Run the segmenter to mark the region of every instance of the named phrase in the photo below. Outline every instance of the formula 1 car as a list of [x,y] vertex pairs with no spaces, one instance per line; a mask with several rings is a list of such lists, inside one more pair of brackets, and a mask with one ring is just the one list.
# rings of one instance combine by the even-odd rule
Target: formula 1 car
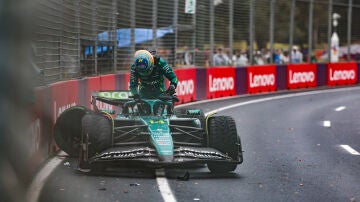
[[77,156],[79,160],[79,170],[86,172],[104,165],[126,165],[134,161],[144,166],[163,167],[176,167],[182,165],[206,164],[212,173],[221,173],[234,171],[243,160],[242,150],[240,138],[237,133],[235,122],[232,117],[209,115],[205,117],[203,112],[199,109],[174,109],[174,103],[178,101],[177,97],[173,95],[167,95],[161,96],[157,99],[132,99],[130,91],[101,91],[92,93],[92,110],[82,106],[74,106],[64,111],[58,118],[54,127],[54,134],[55,140],[60,149],[72,156]]

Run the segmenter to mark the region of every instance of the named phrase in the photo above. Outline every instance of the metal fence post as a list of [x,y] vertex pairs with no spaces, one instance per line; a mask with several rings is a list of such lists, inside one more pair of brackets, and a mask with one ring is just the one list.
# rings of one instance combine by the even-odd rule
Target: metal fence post
[[81,74],[81,66],[80,62],[81,58],[81,52],[80,29],[80,0],[77,0],[75,4],[76,6],[75,21],[76,19],[76,31],[77,47],[77,58],[78,58],[76,63],[79,70],[78,74]]
[[60,80],[64,79],[64,72],[65,74],[63,63],[63,59],[62,61],[63,55],[63,47],[62,47],[64,32],[64,14],[64,9],[65,8],[61,7],[61,14],[60,19],[61,17],[61,23],[59,39],[59,62],[60,76]]
[[274,53],[274,6],[276,2],[276,0],[271,0],[270,3],[270,37],[269,35],[270,41],[270,51],[271,55],[270,59],[270,63],[274,63],[272,54]]
[[313,6],[314,0],[310,0],[309,5],[309,15],[308,32],[308,58],[307,62],[310,62],[311,61],[312,51],[312,41],[313,37],[312,39],[313,31],[313,9],[314,11]]
[[113,71],[116,72],[117,68],[117,17],[118,13],[117,8],[117,0],[113,0],[112,3],[113,11],[113,15],[112,13],[113,18],[112,20],[113,22],[112,27],[113,31],[112,35],[113,45]]
[[250,10],[249,15],[250,13],[249,20],[249,56],[250,64],[254,64],[253,56],[254,48],[254,1],[256,0],[250,0]]
[[292,52],[294,37],[294,26],[295,10],[295,1],[297,0],[292,0],[291,3],[290,20],[290,28],[289,45],[289,63],[292,63]]
[[351,59],[351,38],[352,30],[351,26],[352,22],[352,11],[353,1],[351,0],[349,0],[348,15],[348,22],[347,29],[348,27],[347,34],[347,47],[348,45],[347,50],[348,54],[347,55],[347,60],[350,61]]
[[174,42],[173,49],[174,49],[173,51],[174,55],[173,66],[176,66],[177,60],[177,53],[178,37],[178,8],[179,0],[174,0],[174,12],[173,21],[174,37]]
[[212,67],[214,65],[213,61],[214,45],[214,0],[209,0],[210,2],[210,10],[209,8],[210,12],[210,48],[209,59],[209,63]]
[[333,0],[329,0],[328,11],[328,45],[327,49],[328,53],[328,62],[331,62],[331,43],[332,27],[332,8]]
[[158,2],[157,0],[153,0],[152,3],[152,44],[153,48],[156,48],[157,46],[157,6]]
[[196,13],[192,14],[192,33],[193,31],[192,36],[192,48],[193,46],[192,51],[193,49],[192,58],[193,59],[192,62],[195,67],[196,61],[196,19],[197,21],[196,16],[197,11],[196,10],[197,6],[195,4],[195,12]]
[[131,18],[130,21],[131,25],[130,25],[131,27],[130,36],[131,34],[130,39],[130,49],[131,53],[134,53],[135,51],[135,34],[136,18],[135,14],[136,10],[136,0],[132,0],[130,4],[131,15],[130,18]]
[[94,40],[94,48],[93,52],[94,56],[94,73],[96,74],[98,73],[97,60],[97,30],[96,15],[96,11],[97,5],[96,0],[93,0],[92,3],[92,29]]
[[230,52],[229,57],[230,55],[230,60],[232,60],[233,54],[233,25],[234,27],[233,22],[233,17],[234,11],[233,0],[229,0],[229,46]]

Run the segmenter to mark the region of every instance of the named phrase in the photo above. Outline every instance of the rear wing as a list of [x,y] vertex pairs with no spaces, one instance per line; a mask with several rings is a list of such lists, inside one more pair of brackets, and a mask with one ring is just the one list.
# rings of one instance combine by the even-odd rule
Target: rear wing
[[127,102],[133,100],[133,98],[131,98],[132,94],[130,91],[124,90],[117,91],[113,90],[115,91],[102,91],[92,92],[92,103],[94,104],[96,100],[102,102],[112,105],[118,105],[116,106],[122,105]]

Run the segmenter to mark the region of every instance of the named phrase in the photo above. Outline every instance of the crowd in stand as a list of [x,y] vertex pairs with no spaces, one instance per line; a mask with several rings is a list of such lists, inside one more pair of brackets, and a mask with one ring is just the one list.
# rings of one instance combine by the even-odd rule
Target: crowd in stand
[[[231,58],[228,49],[218,48],[216,52],[213,56],[213,66],[228,66],[232,65],[238,67],[243,67],[247,66],[251,64],[255,65],[276,64],[286,64],[291,63],[296,64],[306,62],[304,59],[303,54],[297,46],[293,46],[291,53],[291,62],[290,57],[288,50],[276,49],[272,54],[270,50],[266,49],[254,51],[253,56],[253,62],[251,63],[249,59],[248,51],[244,50],[235,50]],[[210,66],[207,63],[206,66]]]

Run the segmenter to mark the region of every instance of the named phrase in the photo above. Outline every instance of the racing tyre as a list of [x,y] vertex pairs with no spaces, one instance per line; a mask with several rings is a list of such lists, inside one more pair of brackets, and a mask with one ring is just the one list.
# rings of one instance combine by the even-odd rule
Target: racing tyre
[[[232,117],[226,116],[215,116],[209,118],[208,123],[208,138],[209,146],[216,149],[232,158],[233,161],[239,161],[240,157],[241,144],[239,136],[237,134],[236,126],[235,122]],[[237,168],[237,163],[227,162],[210,162],[207,164],[209,170],[214,173],[224,173],[233,171]]]
[[56,143],[60,149],[64,151],[69,155],[75,157],[79,156],[80,151],[81,133],[81,122],[82,118],[85,114],[90,113],[90,110],[82,106],[75,106],[66,110],[60,115],[56,121],[54,128],[54,138]]
[[90,113],[85,115],[82,119],[82,130],[83,136],[88,133],[89,141],[88,153],[89,157],[91,157],[107,148],[111,147],[112,137],[112,125],[111,121],[107,118],[100,114],[92,113]]

